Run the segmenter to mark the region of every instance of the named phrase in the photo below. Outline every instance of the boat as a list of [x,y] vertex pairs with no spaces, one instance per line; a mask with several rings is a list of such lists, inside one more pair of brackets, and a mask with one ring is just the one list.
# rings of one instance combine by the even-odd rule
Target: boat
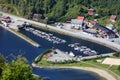
[[80,47],[74,47],[74,51],[75,50],[79,51],[80,49]]
[[29,28],[25,28],[26,32],[27,31],[31,30]]
[[58,44],[62,43],[66,43],[66,40],[61,39],[55,36],[52,35],[54,34],[43,32],[44,31],[40,31],[36,29],[29,27],[25,28],[25,31],[28,31],[39,37],[43,38],[51,42]]
[[86,49],[88,47],[85,46],[81,46],[82,49]]
[[69,54],[69,55],[73,57],[75,56],[73,52],[71,50]]
[[70,47],[74,47],[76,45],[72,44],[67,45]]

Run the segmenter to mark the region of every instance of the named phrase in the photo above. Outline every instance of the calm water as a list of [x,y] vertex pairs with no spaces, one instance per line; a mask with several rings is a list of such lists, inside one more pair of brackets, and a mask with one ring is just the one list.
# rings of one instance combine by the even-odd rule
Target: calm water
[[[42,52],[47,49],[53,47],[58,48],[65,51],[72,51],[72,49],[67,46],[70,43],[78,42],[82,45],[84,45],[92,49],[94,49],[100,53],[105,53],[112,52],[114,51],[110,49],[103,46],[98,45],[98,44],[87,42],[86,41],[74,38],[72,38],[65,36],[60,35],[55,33],[55,35],[61,38],[66,40],[67,42],[66,44],[62,44],[58,45],[54,44],[43,39],[39,38],[28,32],[26,32],[22,31],[22,32],[30,37],[36,41],[42,46],[41,48],[37,48],[31,45],[22,39],[9,32],[4,29],[3,30],[0,26],[0,53],[4,54],[9,60],[9,56],[12,54],[17,55],[22,55],[26,57],[29,61],[30,65],[32,63],[33,59],[37,56]],[[66,69],[40,69],[34,68],[33,70],[35,74],[41,75],[45,77],[46,76],[50,78],[50,80],[99,80],[101,79],[97,76],[92,74],[92,73],[80,70]],[[80,55],[82,53],[75,52],[76,55]]]

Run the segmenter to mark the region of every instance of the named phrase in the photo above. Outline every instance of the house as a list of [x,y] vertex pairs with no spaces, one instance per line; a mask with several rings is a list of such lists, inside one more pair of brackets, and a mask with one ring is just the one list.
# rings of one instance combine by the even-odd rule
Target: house
[[113,31],[113,32],[117,33],[117,29],[116,29],[115,25],[111,24],[107,24],[106,26],[108,29]]
[[103,26],[101,26],[97,24],[96,23],[93,27],[93,29],[97,31],[100,36],[101,34],[101,37],[110,39],[111,38],[117,38],[118,36],[111,30],[110,30],[107,28]]
[[111,16],[109,20],[113,22],[115,22],[117,17],[116,15],[111,15]]
[[111,30],[114,30],[115,28],[116,27],[112,24],[107,24],[106,27]]
[[77,19],[71,19],[71,28],[79,30],[81,28],[82,28],[85,17],[83,16],[78,16]]
[[86,18],[84,16],[79,16],[78,15],[77,20],[80,20],[82,21]]
[[87,24],[87,26],[91,28],[92,27],[96,24],[98,23],[95,21],[89,21]]
[[86,25],[90,28],[94,26],[96,23],[97,25],[97,21],[92,21],[84,20],[84,24]]
[[88,13],[89,15],[93,15],[95,13],[95,9],[91,9],[93,8],[89,9],[88,8]]
[[1,17],[1,20],[6,22],[9,23],[11,22],[11,17],[7,16],[5,16],[5,15]]

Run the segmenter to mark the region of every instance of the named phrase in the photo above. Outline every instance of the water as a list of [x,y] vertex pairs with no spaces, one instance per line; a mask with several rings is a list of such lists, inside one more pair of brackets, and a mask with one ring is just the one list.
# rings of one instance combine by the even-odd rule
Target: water
[[[74,38],[72,38],[65,36],[60,35],[55,33],[55,35],[61,38],[66,40],[67,42],[68,43],[64,44],[57,45],[47,41],[48,40],[46,40],[39,38],[28,32],[24,32],[24,31],[22,32],[29,36],[33,39],[39,43],[40,43],[41,47],[42,48],[37,48],[28,43],[22,39],[9,32],[4,29],[0,27],[0,53],[4,54],[8,59],[10,57],[8,56],[12,54],[17,55],[21,55],[25,56],[28,60],[30,64],[32,63],[33,59],[37,56],[42,52],[45,50],[54,46],[56,48],[58,48],[62,50],[67,51],[72,50],[66,46],[70,43],[78,42],[82,45],[84,45],[96,50],[101,53],[104,52],[102,53],[107,53],[112,51],[114,51],[110,49],[103,46],[98,45],[98,44],[87,42],[86,41]],[[93,75],[89,72],[79,70],[67,69],[63,70],[59,69],[55,70],[57,69],[40,69],[34,68],[33,71],[35,74],[41,75],[46,77],[46,76],[50,78],[50,80],[100,80],[100,77],[99,77],[95,75]],[[78,53],[76,52],[76,54],[80,54]]]
[[45,69],[47,68],[41,69],[39,69],[35,68],[37,69],[33,69],[37,71],[35,71],[36,74],[40,74],[41,76],[46,77],[47,74],[47,78],[51,80],[52,77],[52,80],[105,80],[105,79],[100,77],[94,73],[88,72],[88,71],[73,69]]
[[51,47],[58,48],[61,50],[66,51],[64,52],[68,52],[72,51],[75,55],[79,55],[86,56],[84,54],[79,51],[76,51],[72,48],[68,47],[68,44],[75,43],[80,43],[81,46],[86,46],[91,49],[96,51],[100,54],[114,52],[113,50],[106,47],[102,46],[98,44],[83,40],[71,37],[69,37],[64,35],[56,34],[58,33],[49,32],[47,33],[51,33],[55,35],[53,36],[58,36],[59,38],[64,39],[68,42],[64,44],[58,44],[60,45],[56,44],[53,44],[53,43],[41,38],[37,36],[36,36],[30,32],[27,32],[23,30],[24,31],[20,31],[31,38],[37,42],[42,46],[44,46],[48,48],[53,48]]

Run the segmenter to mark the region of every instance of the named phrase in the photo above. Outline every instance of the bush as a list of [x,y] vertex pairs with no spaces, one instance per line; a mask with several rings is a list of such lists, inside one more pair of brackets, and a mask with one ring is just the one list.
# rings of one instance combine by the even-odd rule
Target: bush
[[117,52],[113,55],[116,57],[120,57],[120,52]]

